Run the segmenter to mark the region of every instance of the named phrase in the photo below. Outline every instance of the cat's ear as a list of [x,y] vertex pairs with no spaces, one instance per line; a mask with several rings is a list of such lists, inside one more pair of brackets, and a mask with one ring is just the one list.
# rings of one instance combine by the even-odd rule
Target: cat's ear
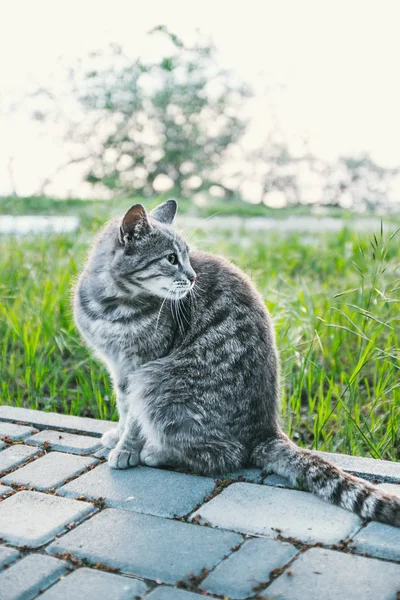
[[177,210],[177,202],[171,199],[161,204],[151,211],[151,216],[157,220],[162,223],[168,224],[172,224],[174,220]]
[[120,243],[125,244],[128,242],[139,238],[147,232],[150,228],[146,211],[143,205],[139,204],[134,205],[128,210],[123,218],[119,234]]

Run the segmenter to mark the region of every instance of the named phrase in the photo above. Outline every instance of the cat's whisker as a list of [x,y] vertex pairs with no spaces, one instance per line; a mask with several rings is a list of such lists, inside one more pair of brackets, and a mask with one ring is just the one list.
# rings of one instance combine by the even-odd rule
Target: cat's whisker
[[191,287],[190,291],[193,295],[198,296],[200,296],[200,292],[204,292],[205,291],[201,286],[197,284],[197,282]]
[[168,291],[162,303],[159,311],[157,317],[155,331],[157,332],[159,321],[164,306],[166,302],[171,294],[173,290],[173,286],[171,286]]
[[188,316],[185,311],[186,306],[185,305],[183,301],[184,300],[178,300],[178,303],[181,314],[183,319],[186,321],[187,325],[190,325],[190,321],[188,320]]
[[178,312],[177,302],[179,302],[180,301],[176,299],[172,299],[172,303],[173,311],[178,328],[182,336],[184,332],[184,329],[181,321],[180,316]]
[[182,336],[185,332],[185,329],[183,320],[184,316],[182,310],[181,298],[176,301],[177,314],[179,315],[179,319],[181,326],[181,330]]
[[201,224],[196,227],[190,232],[189,233],[187,237],[187,241],[190,241],[196,232],[203,227],[203,224],[219,214],[220,214],[219,210],[218,212],[214,213],[208,217],[204,219],[201,223]]

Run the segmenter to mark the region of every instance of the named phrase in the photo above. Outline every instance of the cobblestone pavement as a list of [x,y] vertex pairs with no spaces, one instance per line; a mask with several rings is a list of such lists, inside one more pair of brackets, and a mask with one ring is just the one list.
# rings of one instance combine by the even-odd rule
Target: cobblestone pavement
[[[372,522],[367,524],[351,513],[323,502],[309,494],[292,488],[282,478],[253,469],[227,475],[216,480],[173,471],[143,467],[122,471],[110,470],[105,461],[107,453],[98,442],[100,437],[112,424],[108,422],[0,406],[0,600],[28,600],[38,597],[44,600],[130,600],[144,598],[151,600],[194,600],[201,597],[306,600],[400,600],[400,529]],[[347,470],[371,480],[400,496],[400,464],[332,454],[329,459]]]

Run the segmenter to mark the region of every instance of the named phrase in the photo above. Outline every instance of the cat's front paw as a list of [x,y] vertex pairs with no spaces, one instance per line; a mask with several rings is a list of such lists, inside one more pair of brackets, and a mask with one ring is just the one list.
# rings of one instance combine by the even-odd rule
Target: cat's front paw
[[136,449],[128,450],[120,449],[114,448],[110,453],[108,459],[108,463],[111,468],[118,469],[125,469],[139,465],[139,453]]
[[105,432],[101,438],[101,443],[104,447],[112,449],[116,446],[119,440],[120,436],[120,432],[118,428],[114,428],[110,430],[106,432]]

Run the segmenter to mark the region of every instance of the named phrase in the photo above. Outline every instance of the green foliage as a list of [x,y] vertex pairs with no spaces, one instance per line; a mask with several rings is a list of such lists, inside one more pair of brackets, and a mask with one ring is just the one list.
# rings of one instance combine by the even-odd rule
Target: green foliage
[[[399,459],[400,386],[399,381],[400,290],[398,233],[391,236],[382,232],[370,238],[357,236],[346,229],[339,234],[307,236],[303,234],[251,233],[244,231],[208,231],[206,220],[203,227],[194,233],[191,242],[204,249],[225,255],[249,273],[261,292],[271,312],[276,329],[282,364],[282,418],[285,429],[303,446],[391,459]],[[0,393],[4,403],[105,418],[116,418],[114,398],[106,372],[81,343],[72,321],[70,297],[71,287],[83,262],[91,236],[100,219],[89,219],[78,234],[42,237],[0,238]]]
[[175,189],[184,194],[190,192],[189,176],[195,175],[201,178],[195,189],[209,188],[215,180],[214,172],[231,146],[239,140],[244,131],[246,124],[240,114],[243,98],[250,93],[243,85],[235,83],[232,76],[216,67],[214,47],[207,42],[201,41],[188,47],[176,36],[161,25],[152,31],[151,35],[164,36],[168,44],[168,55],[161,56],[158,61],[130,60],[117,45],[113,47],[111,66],[88,71],[79,96],[89,124],[86,128],[80,123],[73,127],[72,136],[92,149],[97,148],[91,155],[91,167],[86,180],[93,184],[100,183],[110,189],[131,193],[153,194],[153,183],[158,175],[168,176],[173,183]]

